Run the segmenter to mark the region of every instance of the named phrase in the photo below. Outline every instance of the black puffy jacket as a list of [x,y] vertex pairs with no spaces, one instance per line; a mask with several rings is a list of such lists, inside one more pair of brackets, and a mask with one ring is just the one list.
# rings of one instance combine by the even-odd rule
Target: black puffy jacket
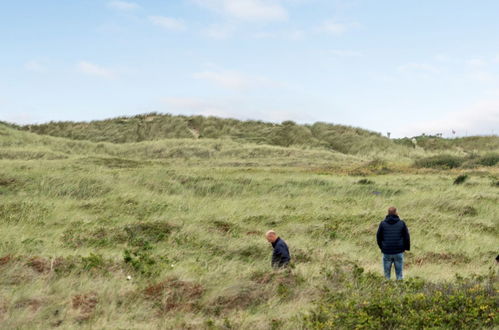
[[384,254],[396,254],[401,253],[407,250],[408,252],[410,249],[410,237],[408,229],[404,221],[403,221],[396,215],[387,215],[385,219],[380,224],[377,233],[377,243],[379,247]]
[[276,241],[272,243],[273,248],[272,261],[272,266],[276,268],[281,267],[287,265],[290,261],[290,255],[288,247],[284,240],[278,237]]

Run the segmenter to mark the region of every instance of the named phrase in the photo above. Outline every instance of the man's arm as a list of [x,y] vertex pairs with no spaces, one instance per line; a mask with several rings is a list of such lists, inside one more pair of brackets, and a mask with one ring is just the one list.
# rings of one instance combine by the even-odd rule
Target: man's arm
[[408,228],[406,224],[404,223],[403,231],[402,231],[404,242],[404,248],[406,251],[410,251],[410,236]]
[[380,249],[382,249],[383,232],[383,227],[381,222],[380,224],[376,235],[377,241],[377,243]]

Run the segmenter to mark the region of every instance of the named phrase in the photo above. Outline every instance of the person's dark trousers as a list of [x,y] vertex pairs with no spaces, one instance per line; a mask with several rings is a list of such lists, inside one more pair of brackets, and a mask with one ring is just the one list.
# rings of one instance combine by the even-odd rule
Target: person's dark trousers
[[393,263],[395,267],[396,279],[398,280],[402,280],[403,278],[403,269],[404,257],[404,253],[399,253],[397,254],[383,254],[383,258],[382,258],[385,277],[386,279],[390,279],[391,275],[391,271],[392,265]]

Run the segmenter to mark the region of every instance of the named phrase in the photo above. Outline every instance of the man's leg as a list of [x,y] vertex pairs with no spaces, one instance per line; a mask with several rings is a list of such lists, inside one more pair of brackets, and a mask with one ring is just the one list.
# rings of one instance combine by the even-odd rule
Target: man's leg
[[389,280],[390,278],[391,269],[393,260],[391,256],[386,254],[383,254],[382,261],[383,265],[384,273],[385,278]]
[[397,280],[402,280],[403,278],[403,269],[404,257],[404,253],[399,253],[394,256],[394,260],[396,276]]

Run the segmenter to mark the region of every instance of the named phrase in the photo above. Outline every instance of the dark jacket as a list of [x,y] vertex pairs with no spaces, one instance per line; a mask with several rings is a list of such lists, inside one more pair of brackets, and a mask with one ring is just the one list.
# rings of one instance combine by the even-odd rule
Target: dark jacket
[[272,243],[273,248],[272,261],[272,267],[282,267],[286,265],[290,262],[290,255],[288,247],[284,240],[278,237],[276,241]]
[[387,215],[385,219],[380,224],[377,233],[377,243],[379,247],[384,254],[396,254],[404,252],[405,250],[410,251],[410,237],[408,229],[404,221],[403,221],[396,215]]

